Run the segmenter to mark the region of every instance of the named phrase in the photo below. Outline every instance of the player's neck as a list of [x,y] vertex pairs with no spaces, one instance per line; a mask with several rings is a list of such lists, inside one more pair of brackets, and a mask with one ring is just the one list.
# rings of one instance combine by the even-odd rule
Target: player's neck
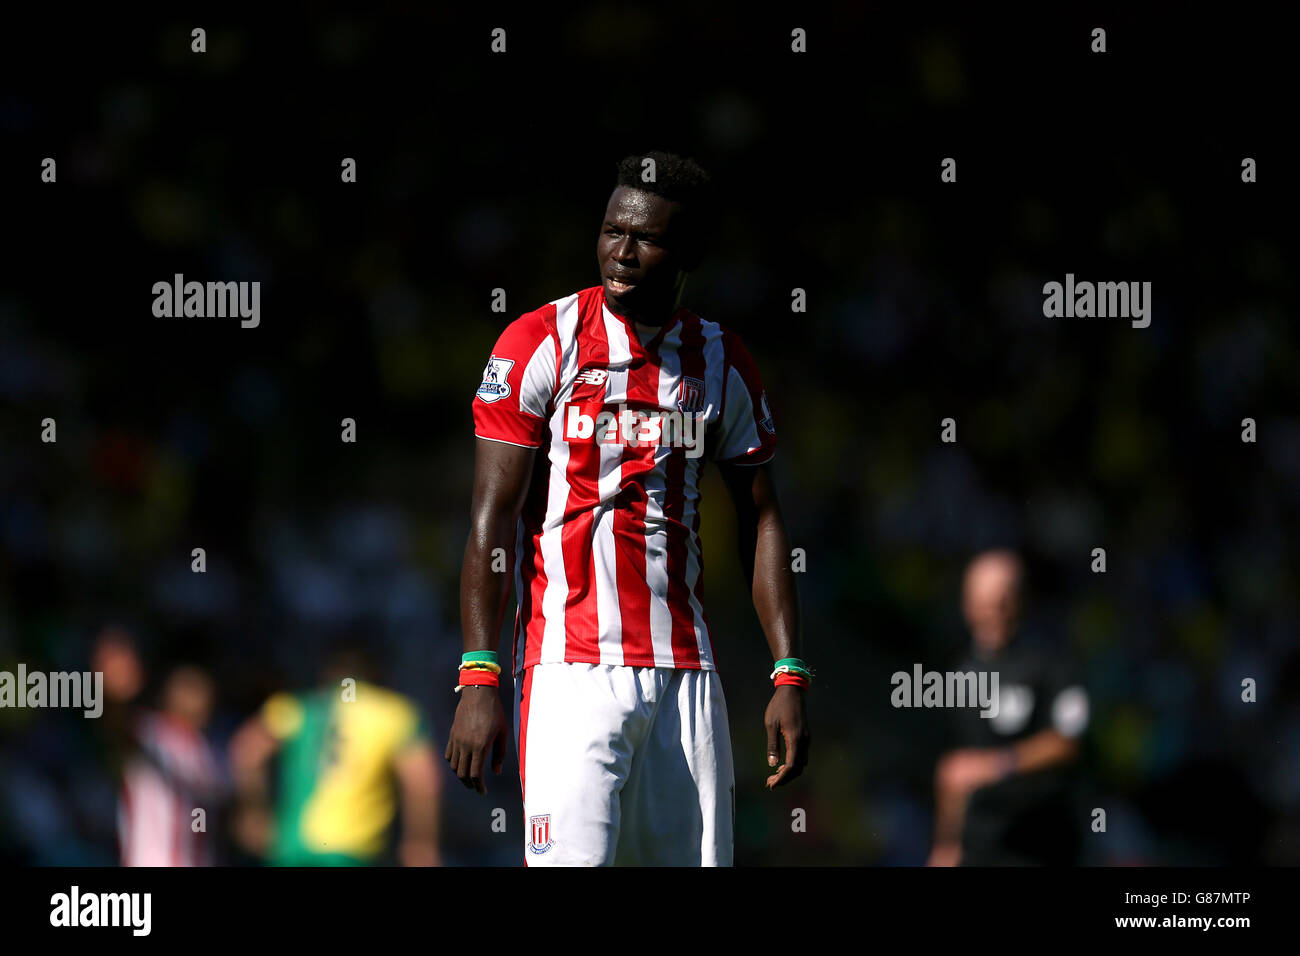
[[635,326],[638,332],[646,328],[657,330],[672,320],[678,309],[678,298],[671,301],[660,300],[653,303],[641,303],[642,308],[631,309],[617,306],[605,296],[604,305],[609,311]]

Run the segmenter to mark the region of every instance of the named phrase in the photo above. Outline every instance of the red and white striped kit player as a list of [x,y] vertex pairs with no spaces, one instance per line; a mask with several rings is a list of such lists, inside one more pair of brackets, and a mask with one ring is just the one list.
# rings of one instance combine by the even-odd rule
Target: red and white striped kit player
[[202,733],[161,713],[144,712],[136,723],[134,735],[136,750],[124,765],[118,815],[119,844],[122,866],[211,866],[215,862],[208,828],[217,821],[209,818],[202,830],[195,832],[193,811],[201,807],[212,818],[223,786],[216,756]]
[[[759,465],[773,458],[776,430],[754,362],[734,333],[683,308],[643,343],[632,321],[609,310],[598,285],[525,313],[506,328],[491,353],[473,404],[477,437],[540,449],[519,524],[514,576],[519,603],[514,638],[514,665],[522,690],[516,714],[529,862],[609,862],[615,849],[630,862],[654,862],[655,826],[682,825],[671,799],[689,799],[680,811],[701,822],[702,862],[730,863],[732,798],[730,742],[702,595],[703,575],[698,509],[704,461]],[[664,754],[639,757],[637,765],[662,768],[639,775],[631,760],[658,737]],[[603,824],[590,802],[614,786]],[[639,837],[619,824],[626,824],[629,806],[640,806]],[[666,699],[680,712],[667,716],[657,706]]]
[[[475,434],[482,438],[544,449],[521,519],[515,578],[520,602],[515,631],[516,672],[538,663],[559,661],[622,665],[713,669],[714,663],[703,606],[698,501],[704,459],[759,464],[772,458],[777,438],[754,364],[736,335],[682,308],[643,347],[630,322],[607,309],[598,285],[549,304],[512,322],[494,348],[474,404]],[[637,411],[644,413],[635,428],[625,426]]]

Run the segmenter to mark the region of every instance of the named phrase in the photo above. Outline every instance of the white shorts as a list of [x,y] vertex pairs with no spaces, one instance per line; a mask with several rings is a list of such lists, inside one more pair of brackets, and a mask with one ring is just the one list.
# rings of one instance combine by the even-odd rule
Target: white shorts
[[525,670],[515,700],[515,727],[524,805],[525,865],[612,865],[732,866],[733,860],[734,771],[726,708],[720,680],[715,671],[574,663],[545,663]]

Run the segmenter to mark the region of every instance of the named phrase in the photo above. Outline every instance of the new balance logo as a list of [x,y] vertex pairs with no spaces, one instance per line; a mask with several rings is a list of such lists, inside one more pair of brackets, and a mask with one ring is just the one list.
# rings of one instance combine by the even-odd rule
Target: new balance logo
[[596,385],[603,385],[608,377],[608,370],[591,368],[583,370],[575,379],[576,383]]

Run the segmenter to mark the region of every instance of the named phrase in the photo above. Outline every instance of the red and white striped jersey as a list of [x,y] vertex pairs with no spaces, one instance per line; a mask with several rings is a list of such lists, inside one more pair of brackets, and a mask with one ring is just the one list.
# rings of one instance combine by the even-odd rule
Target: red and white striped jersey
[[773,458],[776,431],[756,367],[736,334],[681,307],[644,346],[632,322],[606,307],[602,287],[596,286],[554,301],[511,322],[495,344],[473,403],[477,437],[540,449],[519,525],[514,562],[518,607],[514,636],[515,671],[548,661],[702,669],[716,668],[701,598],[703,584],[698,505],[704,460],[757,466]]
[[[119,845],[122,866],[213,866],[212,838],[206,830],[206,824],[215,824],[216,804],[223,790],[217,757],[201,733],[160,713],[145,712],[136,723],[134,737],[136,749],[123,768],[118,814]],[[203,808],[207,817],[203,831],[193,831],[193,810]]]

